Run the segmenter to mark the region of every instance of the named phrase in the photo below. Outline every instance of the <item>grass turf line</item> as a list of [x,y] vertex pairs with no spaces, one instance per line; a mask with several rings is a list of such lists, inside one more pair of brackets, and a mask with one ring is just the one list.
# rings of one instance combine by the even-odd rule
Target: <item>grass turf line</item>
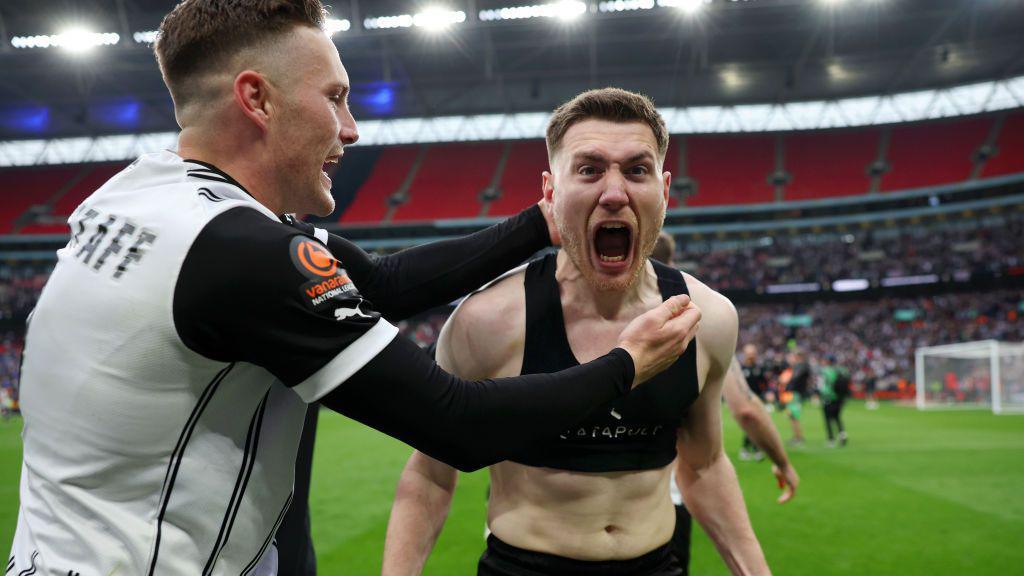
[[[995,416],[986,412],[920,412],[908,407],[885,405],[878,411],[866,411],[861,403],[853,403],[844,414],[852,442],[846,449],[825,449],[821,410],[808,406],[803,420],[809,443],[790,452],[803,481],[796,499],[783,507],[774,502],[777,491],[768,463],[739,462],[735,457],[741,435],[733,420],[725,418],[726,444],[740,478],[753,524],[775,574],[785,575],[1003,575],[1024,566],[1024,416]],[[316,448],[311,503],[314,537],[322,574],[379,574],[385,530],[397,477],[410,451],[409,447],[326,410],[321,416]],[[424,574],[438,576],[473,574],[482,547],[487,472],[461,476],[452,511]],[[20,419],[0,423],[0,542],[11,542],[16,521],[18,480],[20,472]],[[699,528],[694,532],[693,573],[703,576],[728,575],[711,542]],[[772,415],[784,436],[789,435],[789,424],[781,414]]]

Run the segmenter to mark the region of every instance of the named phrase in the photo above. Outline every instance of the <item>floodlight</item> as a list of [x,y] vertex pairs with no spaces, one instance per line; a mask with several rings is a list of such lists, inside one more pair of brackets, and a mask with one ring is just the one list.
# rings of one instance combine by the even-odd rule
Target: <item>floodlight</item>
[[101,33],[91,32],[82,28],[74,28],[55,35],[42,35],[22,37],[17,35],[11,39],[12,46],[16,48],[42,48],[61,47],[70,52],[75,53],[85,52],[97,46],[118,44],[120,37],[117,33]]
[[720,73],[720,77],[725,86],[730,89],[739,89],[746,85],[747,79],[743,76],[738,68],[734,66],[730,66],[723,69]]
[[341,19],[329,18],[325,20],[324,31],[328,36],[332,36],[338,32],[344,32],[350,30],[351,24],[348,19]]
[[152,44],[156,41],[158,34],[158,30],[149,30],[145,31],[138,31],[133,33],[133,39],[136,43],[143,44]]
[[438,7],[429,7],[424,10],[416,14],[413,18],[413,24],[426,30],[434,32],[443,30],[454,24],[465,22],[466,18],[465,12],[461,11],[453,11]]
[[491,21],[539,18],[557,18],[563,20],[573,20],[586,12],[588,8],[586,2],[566,0],[542,4],[513,6],[495,9],[481,10],[479,14],[479,20],[486,22]]
[[115,33],[95,33],[82,28],[72,28],[57,35],[53,44],[73,53],[83,53],[88,51],[97,46],[116,44],[119,40],[119,35]]
[[587,4],[581,1],[569,0],[564,0],[548,5],[553,7],[554,16],[564,21],[574,20],[587,11]]
[[380,29],[407,28],[413,26],[413,16],[408,14],[400,14],[402,15],[387,16],[368,18],[364,20],[364,26],[367,30]]
[[655,5],[655,0],[613,0],[598,3],[598,8],[599,12],[617,12],[652,9]]
[[658,0],[657,4],[660,7],[668,7],[677,8],[688,14],[692,15],[695,14],[703,8],[706,4],[710,3],[710,0]]
[[844,66],[839,62],[835,61],[829,64],[828,64],[826,68],[829,75],[833,80],[840,82],[851,79],[853,75],[850,70]]

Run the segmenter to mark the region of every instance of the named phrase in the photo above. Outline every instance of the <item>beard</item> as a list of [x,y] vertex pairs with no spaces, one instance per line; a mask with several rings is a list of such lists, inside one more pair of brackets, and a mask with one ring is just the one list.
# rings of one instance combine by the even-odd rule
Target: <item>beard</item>
[[663,202],[657,224],[647,229],[638,221],[637,232],[639,239],[635,256],[631,268],[627,273],[611,278],[599,276],[591,264],[591,251],[590,242],[586,232],[581,233],[566,226],[563,219],[559,218],[557,212],[553,216],[562,241],[562,247],[573,264],[580,272],[589,285],[599,292],[625,291],[635,283],[645,269],[645,263],[652,253],[665,218],[667,206]]

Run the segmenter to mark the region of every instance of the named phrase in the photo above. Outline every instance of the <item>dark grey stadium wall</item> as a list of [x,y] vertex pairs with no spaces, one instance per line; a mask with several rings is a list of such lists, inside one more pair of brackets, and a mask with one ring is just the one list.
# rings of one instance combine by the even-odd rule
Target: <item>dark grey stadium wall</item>
[[310,216],[306,220],[312,222],[337,223],[354,200],[357,193],[371,173],[381,153],[382,148],[376,147],[354,147],[346,149],[343,157],[331,177],[332,181],[332,188],[331,192],[336,204],[335,212],[326,217],[320,217]]

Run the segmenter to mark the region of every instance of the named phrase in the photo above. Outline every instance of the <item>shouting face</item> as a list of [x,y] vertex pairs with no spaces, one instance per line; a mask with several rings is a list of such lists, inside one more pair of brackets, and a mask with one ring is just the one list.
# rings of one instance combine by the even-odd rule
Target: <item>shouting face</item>
[[626,290],[638,276],[652,250],[664,220],[671,175],[663,171],[656,140],[650,127],[642,122],[615,122],[589,118],[572,125],[566,132],[551,161],[551,173],[544,173],[544,194],[552,204],[554,217],[566,253],[587,280],[598,290]]

